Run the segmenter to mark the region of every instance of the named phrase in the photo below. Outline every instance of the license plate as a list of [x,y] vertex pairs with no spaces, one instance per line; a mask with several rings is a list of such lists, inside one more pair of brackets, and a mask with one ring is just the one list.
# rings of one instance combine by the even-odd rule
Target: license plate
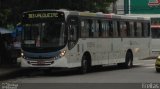
[[37,64],[45,64],[45,62],[43,61],[37,61]]

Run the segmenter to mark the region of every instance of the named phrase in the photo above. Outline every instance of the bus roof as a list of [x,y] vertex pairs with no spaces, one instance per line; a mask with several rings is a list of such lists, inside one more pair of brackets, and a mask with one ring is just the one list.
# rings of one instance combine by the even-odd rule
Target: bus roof
[[71,11],[64,9],[55,10],[53,9],[46,9],[44,10],[36,10],[24,12],[25,13],[35,12],[42,11],[42,12],[45,11],[58,11],[66,13],[68,15],[77,15],[82,16],[97,17],[104,17],[108,19],[113,19],[111,18],[116,19],[133,19],[138,20],[136,19],[141,20],[148,20],[151,18],[149,16],[137,15],[119,15],[111,13],[109,14],[104,13],[100,12],[95,13],[93,12],[86,11],[82,12],[76,11]]

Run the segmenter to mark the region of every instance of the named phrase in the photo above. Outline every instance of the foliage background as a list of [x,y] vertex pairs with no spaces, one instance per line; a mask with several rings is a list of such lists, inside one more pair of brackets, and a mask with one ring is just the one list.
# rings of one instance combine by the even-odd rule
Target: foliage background
[[22,13],[25,11],[31,10],[48,9],[65,9],[72,10],[85,11],[98,12],[102,12],[107,13],[108,11],[108,7],[110,4],[111,3],[117,1],[115,0],[0,0],[0,27],[8,27],[6,26],[13,24],[11,25],[16,26],[17,23],[21,21],[22,17]]

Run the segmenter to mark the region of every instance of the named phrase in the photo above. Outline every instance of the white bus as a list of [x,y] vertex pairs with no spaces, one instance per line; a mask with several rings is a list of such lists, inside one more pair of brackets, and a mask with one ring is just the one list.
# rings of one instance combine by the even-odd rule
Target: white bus
[[65,68],[79,68],[81,73],[85,73],[89,71],[92,66],[98,65],[102,65],[123,64],[127,68],[133,67],[133,59],[138,58],[144,58],[149,56],[150,52],[150,20],[146,18],[130,16],[109,14],[98,13],[82,12],[73,11],[55,10],[34,10],[36,11],[31,11],[23,13],[23,22],[22,43],[22,51],[20,59],[21,63],[21,67],[56,68],[56,67]]

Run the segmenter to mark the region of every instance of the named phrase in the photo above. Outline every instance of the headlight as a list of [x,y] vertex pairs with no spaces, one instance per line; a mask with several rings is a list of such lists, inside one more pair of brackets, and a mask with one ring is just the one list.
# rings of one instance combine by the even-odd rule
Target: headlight
[[23,51],[21,54],[22,58],[24,55]]
[[156,58],[160,60],[160,56],[159,56]]
[[60,54],[60,57],[63,57],[65,55],[66,51],[62,51]]

